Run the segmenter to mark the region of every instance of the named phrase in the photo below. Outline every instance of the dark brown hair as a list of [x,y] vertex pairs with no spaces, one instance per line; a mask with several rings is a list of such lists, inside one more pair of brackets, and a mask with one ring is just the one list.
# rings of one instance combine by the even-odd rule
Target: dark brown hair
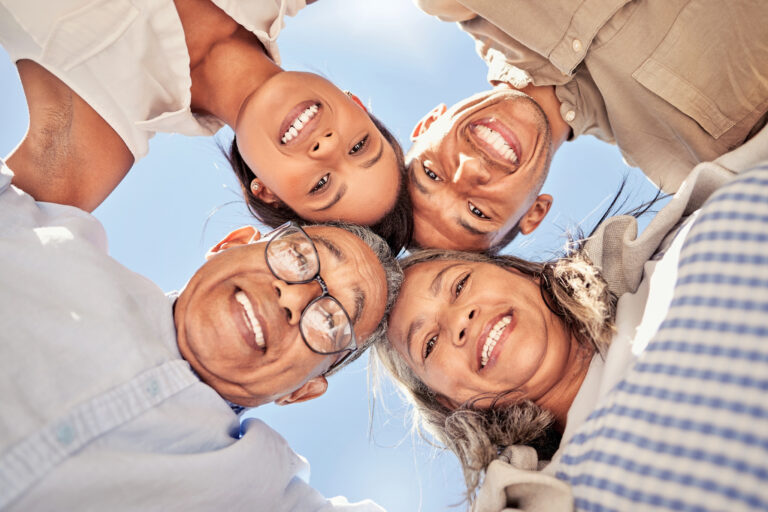
[[[382,237],[395,255],[410,243],[413,229],[413,219],[411,202],[407,187],[407,170],[404,163],[404,154],[401,146],[395,137],[376,117],[369,113],[369,117],[380,132],[393,149],[396,157],[399,173],[399,184],[396,198],[393,208],[389,211],[375,224],[369,226],[373,232]],[[241,185],[241,188],[250,212],[263,223],[271,227],[277,227],[289,221],[294,221],[304,224],[310,221],[301,217],[284,203],[269,204],[257,199],[251,191],[250,184],[256,176],[244,160],[237,146],[236,137],[232,141],[226,156]]]

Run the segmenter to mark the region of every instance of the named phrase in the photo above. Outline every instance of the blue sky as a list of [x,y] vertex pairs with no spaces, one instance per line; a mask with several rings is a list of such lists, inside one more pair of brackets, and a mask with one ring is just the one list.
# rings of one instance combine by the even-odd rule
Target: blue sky
[[[454,25],[425,16],[407,0],[321,0],[289,20],[279,40],[284,69],[318,72],[361,97],[407,147],[410,129],[421,116],[441,101],[450,104],[487,87],[484,63],[475,55],[471,39]],[[311,483],[327,496],[342,494],[353,500],[371,498],[391,511],[443,511],[462,499],[463,481],[453,455],[441,453],[410,433],[404,407],[390,387],[385,387],[384,409],[378,400],[371,428],[369,420],[371,403],[366,356],[332,379],[327,394],[312,402],[284,407],[267,406],[251,411],[286,437],[296,451],[311,461]],[[206,250],[232,229],[253,222],[241,198],[238,185],[215,141],[227,142],[232,134],[225,128],[215,138],[190,138],[178,135],[159,135],[152,140],[149,156],[138,162],[118,188],[94,213],[106,227],[112,257],[153,280],[166,291],[180,288],[201,264]],[[616,148],[585,136],[558,150],[543,191],[554,196],[554,205],[545,224],[529,237],[520,237],[507,251],[531,259],[547,259],[564,244],[563,231],[580,223],[588,228],[615,192],[625,173],[636,205],[655,192],[638,170],[625,167]],[[28,123],[25,103],[15,68],[0,49],[0,155],[7,155],[24,134]]]

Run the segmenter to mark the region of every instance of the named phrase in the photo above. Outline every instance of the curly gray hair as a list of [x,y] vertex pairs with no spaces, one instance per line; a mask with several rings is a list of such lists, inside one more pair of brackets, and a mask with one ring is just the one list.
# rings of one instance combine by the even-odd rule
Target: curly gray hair
[[314,225],[340,228],[352,233],[363,241],[373,252],[382,265],[386,276],[387,296],[384,316],[372,334],[360,343],[357,350],[353,353],[338,366],[326,373],[326,377],[334,374],[358,358],[371,346],[379,343],[386,338],[388,314],[394,304],[402,282],[404,274],[399,263],[393,255],[387,243],[370,229],[366,227],[338,221]]
[[[377,365],[386,368],[405,398],[412,405],[412,421],[414,430],[424,437],[430,436],[443,446],[456,454],[461,464],[467,489],[467,499],[472,501],[485,468],[507,445],[524,444],[535,447],[541,458],[550,458],[560,443],[560,434],[555,430],[553,416],[530,401],[519,400],[510,405],[497,405],[499,398],[514,395],[514,390],[495,397],[480,396],[454,409],[447,407],[444,400],[419,379],[387,339],[381,338],[374,347],[373,374],[377,373]],[[587,357],[595,353],[604,353],[612,337],[616,300],[597,270],[583,253],[578,251],[571,255],[546,263],[529,262],[515,257],[440,250],[423,250],[415,253],[401,262],[403,270],[425,262],[439,260],[456,260],[494,264],[501,267],[512,268],[539,280],[542,296],[546,304],[564,323],[573,334]],[[491,406],[486,408],[475,407],[476,401],[484,398],[492,398]]]

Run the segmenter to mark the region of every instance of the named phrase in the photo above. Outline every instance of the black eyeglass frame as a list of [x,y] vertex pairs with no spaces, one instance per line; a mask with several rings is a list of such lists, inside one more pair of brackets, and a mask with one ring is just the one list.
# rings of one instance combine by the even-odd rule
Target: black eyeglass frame
[[[319,255],[313,240],[296,222],[289,221],[268,234],[269,239],[265,248],[265,260],[268,268],[274,276],[289,285],[300,284],[306,284],[317,281],[323,292],[304,307],[299,320],[299,331],[305,344],[312,352],[322,355],[333,355],[348,351],[346,355],[334,363],[325,371],[323,376],[339,366],[359,348],[351,319],[348,313],[339,300],[330,294],[326,283],[320,274],[321,267]],[[302,327],[304,316],[311,306],[326,297],[336,303],[345,316],[350,327],[351,338],[348,346],[338,350],[327,352],[314,348],[308,340]],[[292,228],[298,230],[306,239],[312,248],[317,264],[317,272],[313,277],[303,280],[288,280],[278,275],[270,263],[269,256],[269,247],[275,240],[280,239],[283,233]]]

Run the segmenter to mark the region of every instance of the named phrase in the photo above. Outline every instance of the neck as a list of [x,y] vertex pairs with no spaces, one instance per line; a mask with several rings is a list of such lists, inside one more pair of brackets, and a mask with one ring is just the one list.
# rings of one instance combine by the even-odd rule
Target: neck
[[585,378],[594,352],[582,346],[571,336],[571,348],[564,376],[535,403],[542,408],[549,411],[554,415],[556,427],[561,433],[565,428],[568,412]]
[[267,80],[284,71],[265,54],[263,48],[251,33],[243,34],[238,32],[227,39],[213,45],[207,55],[191,70],[192,84],[191,90],[192,96],[191,107],[197,113],[211,114],[235,129],[238,115],[246,99],[262,86]]
[[194,112],[213,115],[234,128],[238,113],[246,98],[273,76],[283,71],[267,55],[262,45],[256,36],[241,26],[227,14],[209,0],[174,0],[183,28],[190,61],[191,89],[191,107]]
[[561,103],[556,95],[554,86],[536,86],[531,84],[520,90],[533,98],[539,105],[542,109],[547,119],[550,126],[553,150],[557,150],[570,136],[571,132],[571,128],[562,117],[560,111]]

